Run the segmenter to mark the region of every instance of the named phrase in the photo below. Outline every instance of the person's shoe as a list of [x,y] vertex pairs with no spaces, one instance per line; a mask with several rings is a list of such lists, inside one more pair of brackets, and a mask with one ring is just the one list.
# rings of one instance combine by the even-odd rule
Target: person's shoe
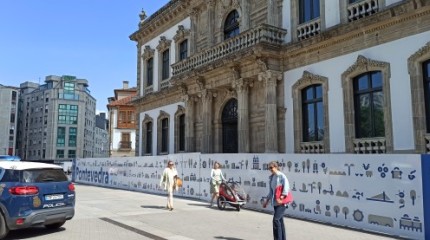
[[171,211],[174,209],[172,208],[168,209]]

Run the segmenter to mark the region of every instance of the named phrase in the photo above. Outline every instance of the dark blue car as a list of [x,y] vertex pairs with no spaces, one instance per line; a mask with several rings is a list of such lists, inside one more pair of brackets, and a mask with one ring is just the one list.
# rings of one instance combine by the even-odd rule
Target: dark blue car
[[59,228],[68,220],[72,219],[74,215],[75,203],[75,188],[72,182],[69,181],[61,166],[50,164],[15,161],[0,161],[0,239],[2,239],[8,234],[9,230],[21,229],[39,225],[43,225],[47,228]]

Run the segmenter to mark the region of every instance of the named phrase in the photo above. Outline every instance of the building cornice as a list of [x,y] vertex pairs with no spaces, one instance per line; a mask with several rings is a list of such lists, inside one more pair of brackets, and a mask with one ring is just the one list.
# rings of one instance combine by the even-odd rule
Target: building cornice
[[139,23],[139,29],[133,33],[129,36],[130,40],[138,42],[145,38],[147,36],[157,31],[160,31],[164,25],[170,25],[172,20],[178,16],[184,14],[186,15],[191,3],[191,0],[172,0],[149,17],[144,20],[140,25]]
[[[408,21],[412,21],[430,15],[430,5],[422,6],[418,8],[409,2],[409,1],[381,12],[372,16],[367,17],[357,21],[341,25],[312,38],[284,45],[283,50],[283,59],[289,59],[295,63],[286,61],[289,66],[289,69],[313,63],[311,62],[299,62],[294,59],[298,57],[306,55],[320,55],[326,49],[331,49],[354,40],[362,38],[373,34],[377,38],[379,37],[378,33]],[[394,40],[389,38],[385,39],[380,38],[373,41],[366,41],[366,47],[370,47],[370,45],[377,45]],[[342,52],[345,54],[359,50],[359,49],[350,48],[348,52]],[[319,57],[314,61],[321,61],[323,58]],[[341,49],[337,49],[338,51],[342,51]],[[314,60],[312,57],[310,61]]]

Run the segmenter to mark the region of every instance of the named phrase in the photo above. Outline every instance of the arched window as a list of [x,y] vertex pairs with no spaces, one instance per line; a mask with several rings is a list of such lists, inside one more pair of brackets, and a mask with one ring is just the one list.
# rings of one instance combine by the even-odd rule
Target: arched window
[[237,131],[238,126],[237,103],[237,99],[232,99],[227,102],[222,112],[222,121],[223,153],[238,153],[238,129]]
[[236,10],[232,10],[234,11],[230,12],[226,19],[224,26],[224,40],[231,38],[238,35],[239,33],[239,23],[238,18],[239,20],[239,15],[237,11]]

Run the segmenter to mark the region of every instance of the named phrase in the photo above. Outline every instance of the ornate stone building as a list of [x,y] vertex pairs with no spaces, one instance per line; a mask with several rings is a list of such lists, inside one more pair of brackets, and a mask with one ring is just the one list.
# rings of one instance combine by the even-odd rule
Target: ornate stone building
[[142,11],[138,30],[129,37],[137,43],[137,76],[138,96],[133,102],[137,112],[136,155],[155,155],[182,152],[227,153],[319,153],[342,152],[360,153],[423,152],[429,151],[430,114],[429,98],[430,40],[430,0],[343,0],[332,1],[314,0],[172,0],[148,18]]

